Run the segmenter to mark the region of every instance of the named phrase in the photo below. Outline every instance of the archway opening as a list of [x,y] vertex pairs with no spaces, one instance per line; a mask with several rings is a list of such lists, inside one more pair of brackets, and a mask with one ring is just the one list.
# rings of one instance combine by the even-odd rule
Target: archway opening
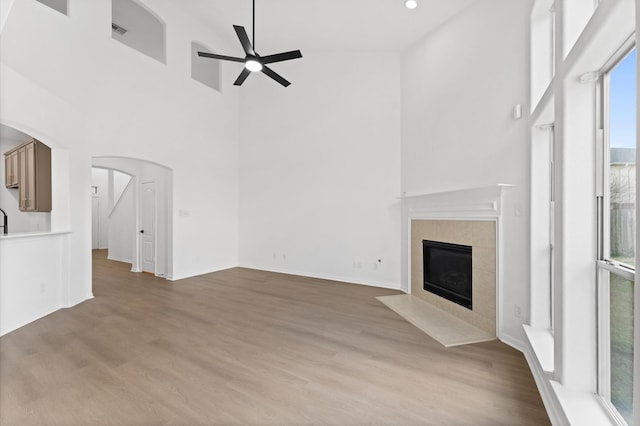
[[96,208],[96,213],[93,217],[93,222],[99,229],[94,228],[92,234],[96,240],[93,245],[93,249],[106,249],[108,259],[131,264],[131,272],[147,272],[160,277],[171,278],[173,270],[172,241],[172,170],[167,167],[144,160],[121,157],[93,157],[92,162],[93,169],[92,194],[92,209]]

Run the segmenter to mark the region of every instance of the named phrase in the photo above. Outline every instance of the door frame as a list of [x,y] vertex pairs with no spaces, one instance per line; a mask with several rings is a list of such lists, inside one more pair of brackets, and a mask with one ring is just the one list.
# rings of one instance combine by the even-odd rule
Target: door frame
[[143,225],[143,201],[144,203],[143,185],[152,183],[154,186],[153,214],[153,234],[154,238],[153,243],[153,269],[152,273],[155,277],[157,274],[157,266],[158,224],[157,216],[158,218],[157,187],[157,183],[153,180],[145,180],[139,182],[138,191],[139,196],[136,198],[138,199],[137,230],[137,254],[138,272],[146,272],[143,268],[144,259],[143,246],[143,234],[140,232]]

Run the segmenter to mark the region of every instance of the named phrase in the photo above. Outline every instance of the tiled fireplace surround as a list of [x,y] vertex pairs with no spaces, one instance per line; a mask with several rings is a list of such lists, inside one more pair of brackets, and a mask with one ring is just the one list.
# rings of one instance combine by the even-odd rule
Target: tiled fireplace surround
[[[411,294],[479,328],[492,334],[496,333],[496,258],[495,221],[439,220],[420,220],[416,219],[411,221]],[[471,310],[457,304],[423,289],[423,240],[427,240],[472,246],[472,293],[473,309]]]
[[[403,284],[411,295],[419,298],[483,330],[500,337],[501,266],[501,209],[503,193],[511,185],[497,185],[488,187],[413,196],[403,198],[403,260],[407,266],[403,274]],[[423,240],[428,240],[472,246],[472,255],[473,309],[470,310],[423,289]]]

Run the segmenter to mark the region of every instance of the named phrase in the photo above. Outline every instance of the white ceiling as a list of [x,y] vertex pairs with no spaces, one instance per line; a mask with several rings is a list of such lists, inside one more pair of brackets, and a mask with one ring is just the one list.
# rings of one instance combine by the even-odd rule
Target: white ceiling
[[[418,9],[410,10],[404,6],[404,0],[256,0],[256,50],[262,55],[295,49],[365,51],[379,50],[388,51],[401,51],[409,46],[468,6],[473,0],[419,0]],[[232,25],[242,25],[252,38],[252,0],[181,0],[180,4],[183,9],[207,25],[213,26],[219,34],[230,42],[238,44],[239,52],[217,52],[240,57],[241,50]]]

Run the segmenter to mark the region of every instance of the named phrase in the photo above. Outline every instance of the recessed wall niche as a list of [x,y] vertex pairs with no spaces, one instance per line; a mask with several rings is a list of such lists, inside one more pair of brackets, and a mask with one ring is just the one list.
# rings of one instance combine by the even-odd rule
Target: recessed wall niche
[[38,2],[48,6],[57,11],[63,14],[67,15],[68,13],[68,0],[37,0]]
[[199,43],[192,41],[191,44],[191,77],[196,80],[220,92],[220,61],[212,58],[205,58],[198,56],[198,51],[213,53],[210,49]]
[[165,38],[165,23],[149,10],[132,0],[112,0],[112,38],[136,50],[165,64],[166,57]]

